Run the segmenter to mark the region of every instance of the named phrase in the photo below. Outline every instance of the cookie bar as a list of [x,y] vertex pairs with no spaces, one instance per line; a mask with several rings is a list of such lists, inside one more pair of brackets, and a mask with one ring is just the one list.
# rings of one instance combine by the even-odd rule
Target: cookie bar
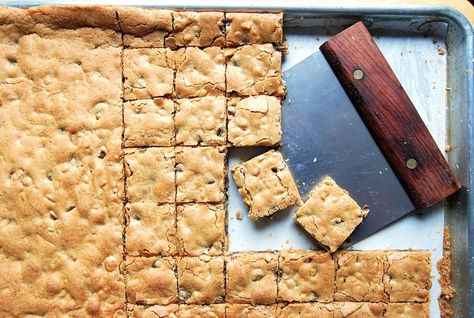
[[174,96],[174,52],[167,48],[141,48],[137,49],[125,49],[123,53],[124,100],[147,99],[158,97],[170,97]]
[[159,205],[152,203],[131,203],[126,206],[127,219],[126,238],[127,254],[131,256],[157,256],[155,255],[169,256],[176,255],[177,251],[176,218],[176,210],[174,205],[170,204]]
[[281,77],[281,53],[274,48],[271,44],[263,44],[261,45],[248,45],[232,49],[226,49],[227,66],[226,71],[227,88],[226,89],[228,94],[234,94],[242,96],[257,95],[266,95],[285,96],[285,87]]
[[266,305],[268,306],[260,305],[254,306],[246,304],[227,304],[226,311],[226,317],[229,318],[272,318],[276,317],[277,309],[277,305]]
[[166,305],[178,302],[176,270],[176,262],[174,258],[170,257],[128,257],[126,263],[127,287],[126,294],[129,303],[140,305]]
[[334,318],[382,318],[384,311],[384,304],[380,303],[365,303],[347,302],[342,303],[334,303]]
[[174,203],[175,197],[175,177],[174,166],[175,162],[174,149],[171,147],[165,148],[130,148],[125,151],[125,158],[127,181],[127,198],[129,202],[164,203]]
[[277,45],[281,45],[283,40],[283,13],[277,13],[273,14],[269,13],[262,14],[256,13],[231,13],[226,13],[226,46],[237,46],[249,44],[260,44],[271,43]]
[[277,255],[273,253],[241,253],[228,256],[226,264],[226,302],[231,303],[264,304],[271,304],[275,303],[277,296]]
[[187,46],[185,47],[195,46],[199,47],[222,46],[224,45],[224,12],[173,12],[173,32],[166,39],[166,46],[173,48]]
[[309,303],[295,303],[293,304],[289,304],[280,308],[279,309],[276,317],[281,318],[311,318],[315,317],[320,318],[334,318],[334,306],[331,304]]
[[273,146],[279,144],[282,136],[281,125],[281,101],[278,97],[259,95],[261,96],[252,96],[245,98],[231,98],[228,103],[228,139],[232,146]]
[[172,31],[173,30],[172,15],[172,11],[160,9],[148,9],[144,10],[139,8],[127,7],[117,7],[118,20],[123,34],[123,43],[126,48],[130,47],[131,48],[161,48],[165,47],[165,40]]
[[206,97],[191,99],[180,99],[176,101],[176,113],[175,117],[176,137],[176,143],[179,145],[204,145],[217,146],[226,144],[226,98],[223,96],[210,96]]
[[311,192],[308,200],[296,211],[296,221],[318,241],[321,246],[334,253],[361,222],[368,212],[367,210],[361,209],[345,190],[338,186],[332,178],[326,177],[319,183],[315,187]]
[[429,291],[431,287],[431,260],[430,253],[421,251],[414,252],[410,251],[391,251],[386,254],[387,260],[387,269],[384,276],[385,289],[389,295],[390,302],[429,302]]
[[278,152],[271,150],[248,161],[236,165],[231,168],[233,177],[244,202],[249,206],[249,217],[254,221],[262,217],[270,215],[278,211],[286,208],[300,201],[299,194],[290,172],[283,159],[282,155]]
[[224,284],[224,257],[212,257],[203,255],[199,257],[180,257],[178,260],[178,295],[180,300],[187,304],[207,304],[222,303],[225,297]]
[[214,304],[216,305],[202,306],[184,305],[180,305],[178,318],[193,318],[197,317],[204,318],[225,318],[225,304]]
[[175,108],[174,103],[171,99],[158,98],[152,99],[128,101],[124,103],[124,143],[125,147],[160,146],[173,146],[175,142],[175,133],[174,120]]
[[429,303],[388,303],[386,306],[386,310],[383,316],[385,318],[414,318],[412,317],[421,318],[429,318],[430,316]]
[[279,259],[278,297],[280,301],[293,302],[308,302],[312,301],[325,302],[332,302],[334,293],[334,285],[328,282],[334,281],[335,268],[333,259],[329,253],[290,250],[281,252]]
[[218,203],[223,202],[225,194],[225,188],[224,184],[225,176],[226,154],[225,148],[203,147],[176,147],[176,176],[177,194],[176,199],[178,203],[195,202],[203,202],[201,203],[211,202]]
[[179,240],[179,251],[180,255],[200,255],[204,254],[213,255],[223,255],[226,246],[225,219],[225,212],[223,204],[201,204],[191,203],[177,206],[177,228]]
[[223,96],[225,88],[225,61],[223,48],[215,47],[209,47],[202,49],[195,47],[188,47],[177,50],[175,55],[176,75],[175,83],[177,94],[179,98],[211,96]]
[[161,305],[154,305],[146,307],[137,305],[128,304],[128,317],[133,318],[178,318],[179,304]]
[[385,291],[383,279],[386,262],[386,258],[384,252],[374,251],[363,252],[355,251],[343,251],[336,255],[336,282],[335,301],[362,302],[384,302],[388,301],[388,297]]

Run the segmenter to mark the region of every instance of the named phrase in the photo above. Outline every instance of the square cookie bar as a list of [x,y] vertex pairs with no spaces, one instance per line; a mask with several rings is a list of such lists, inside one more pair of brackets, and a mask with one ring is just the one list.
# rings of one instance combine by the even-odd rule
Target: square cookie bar
[[199,47],[222,46],[224,45],[224,12],[173,12],[173,31],[166,40],[166,46],[173,48],[187,46],[185,47],[195,46]]
[[338,186],[332,178],[326,177],[319,183],[315,187],[311,192],[308,200],[296,211],[296,221],[318,241],[321,246],[334,253],[361,222],[368,212],[360,207],[350,196],[347,191]]
[[233,166],[231,170],[235,182],[244,202],[249,206],[249,217],[254,221],[262,217],[270,215],[278,211],[286,208],[300,201],[299,194],[290,172],[280,153],[272,150],[246,161],[246,162]]
[[177,94],[179,98],[200,97],[208,95],[213,96],[223,96],[225,88],[225,61],[223,48],[215,47],[210,47],[202,49],[195,47],[188,47],[177,50],[175,55],[176,75],[175,83]]
[[260,305],[254,306],[246,304],[227,304],[226,313],[226,318],[275,318],[277,311],[277,305],[266,305],[268,306]]
[[152,99],[128,101],[124,103],[124,143],[125,147],[160,146],[173,146],[175,142],[174,122],[175,106],[173,101],[169,99],[159,98]]
[[176,102],[175,126],[176,130],[176,143],[179,145],[207,145],[214,146],[226,144],[226,98],[223,96],[207,96],[207,97],[188,99],[178,99]]
[[154,256],[158,255],[167,256],[176,255],[177,251],[176,218],[176,209],[174,204],[164,204],[160,205],[153,203],[130,203],[126,205],[127,225],[126,232],[126,240],[127,254],[133,256]]
[[198,257],[180,257],[178,260],[178,293],[179,299],[187,304],[207,304],[222,303],[225,297],[224,284],[224,257],[219,257],[202,256]]
[[257,13],[234,13],[230,12],[226,14],[226,46],[239,46],[249,44],[260,44],[271,43],[277,45],[281,45],[283,38],[283,13],[277,13],[274,14],[270,13],[261,14]]
[[386,318],[410,318],[414,317],[419,318],[429,318],[430,316],[429,303],[390,303],[386,305],[386,310],[383,317]]
[[281,77],[281,53],[274,48],[272,44],[263,44],[261,45],[248,45],[232,49],[226,49],[227,69],[226,67],[227,93],[241,96],[258,95],[266,95],[285,96],[285,87]]
[[128,303],[127,306],[127,313],[128,313],[127,317],[132,318],[178,318],[179,304],[161,305],[154,305],[146,307],[139,305],[135,305]]
[[343,303],[334,303],[334,318],[383,318],[384,309],[385,305],[381,303],[364,303],[348,302]]
[[334,280],[335,268],[334,261],[329,253],[307,251],[299,250],[289,250],[287,251],[282,251],[279,258],[278,298],[280,301],[293,302],[308,302],[312,301],[325,302],[333,302],[334,286],[331,282]]
[[160,9],[148,9],[144,10],[140,8],[126,7],[117,7],[116,9],[118,13],[121,29],[123,32],[123,43],[126,48],[145,48],[149,47],[158,48],[163,48],[165,45],[165,38],[173,31],[172,15],[172,11]]
[[174,203],[175,199],[175,157],[174,148],[165,148],[130,148],[125,151],[125,160],[127,181],[127,198],[129,202],[162,203]]
[[387,261],[387,268],[384,277],[385,288],[389,296],[390,302],[429,302],[429,291],[431,287],[431,257],[429,252],[419,251],[391,251],[386,253]]
[[178,203],[195,202],[199,202],[203,203],[210,202],[218,203],[223,202],[225,195],[225,188],[224,184],[225,178],[226,152],[226,148],[202,147],[176,147],[176,174],[177,195],[176,199]]
[[177,303],[178,299],[176,271],[176,262],[174,258],[170,257],[127,257],[126,264],[127,286],[126,291],[128,302],[132,304],[145,305],[155,305],[153,304],[167,305],[173,303]]
[[266,304],[274,304],[277,298],[277,255],[273,253],[241,253],[232,255],[227,258],[226,271],[226,302],[231,303]]
[[[205,306],[189,305],[180,305],[178,315],[179,318],[198,318],[196,317],[203,318],[225,318],[225,304],[216,304],[214,305]],[[157,316],[160,317],[162,316]]]
[[357,251],[342,251],[336,255],[336,282],[335,301],[362,302],[384,302],[388,301],[388,297],[385,291],[383,280],[384,272],[386,265],[386,258],[384,252],[374,251],[361,252]]
[[204,204],[190,203],[177,206],[177,229],[179,241],[179,255],[200,255],[204,254],[213,255],[223,255],[226,246],[225,219],[225,212],[223,204]]
[[278,311],[276,317],[281,318],[334,318],[334,306],[331,304],[309,303],[295,303],[281,306]]
[[281,101],[278,97],[261,95],[259,96],[252,96],[244,98],[231,98],[228,103],[228,139],[232,146],[273,146],[279,144],[282,136],[281,125]]
[[160,97],[174,96],[174,86],[173,82],[174,78],[174,52],[167,48],[142,48],[138,49],[125,49],[123,55],[124,96],[124,100],[145,99]]

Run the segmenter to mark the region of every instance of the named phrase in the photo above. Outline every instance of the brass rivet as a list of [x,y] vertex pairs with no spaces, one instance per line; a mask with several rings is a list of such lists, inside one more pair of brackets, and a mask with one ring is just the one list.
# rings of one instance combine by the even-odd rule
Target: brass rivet
[[407,160],[406,165],[408,168],[412,170],[416,168],[417,166],[417,161],[415,159],[411,158]]
[[362,70],[358,69],[353,72],[353,77],[357,80],[359,80],[363,78],[364,74]]

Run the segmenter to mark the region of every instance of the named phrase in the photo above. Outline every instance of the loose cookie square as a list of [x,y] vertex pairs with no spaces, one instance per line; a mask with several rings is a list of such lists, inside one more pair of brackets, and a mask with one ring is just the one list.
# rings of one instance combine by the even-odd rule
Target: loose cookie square
[[174,52],[167,48],[141,48],[139,49],[125,49],[123,55],[124,95],[125,100],[148,99],[158,97],[165,97],[174,96]]
[[224,257],[212,257],[203,255],[199,257],[180,257],[178,260],[178,293],[179,299],[187,304],[207,304],[222,303],[225,297],[224,284]]
[[170,257],[128,257],[126,263],[127,286],[126,291],[128,302],[132,304],[143,305],[166,305],[178,302],[176,270],[176,262],[174,258]]
[[399,251],[386,252],[387,262],[387,268],[384,277],[385,289],[389,296],[390,302],[428,302],[430,298],[429,293],[431,286],[431,258],[429,252]]
[[261,45],[248,45],[232,49],[226,49],[227,69],[226,67],[227,93],[241,96],[260,95],[266,95],[285,96],[285,87],[281,77],[281,53],[274,48],[272,44],[263,44]]
[[166,40],[166,46],[173,48],[186,46],[187,47],[198,46],[196,47],[224,46],[224,12],[173,12],[173,31]]
[[279,144],[282,136],[281,125],[281,101],[278,97],[261,95],[259,96],[252,96],[245,98],[231,98],[228,103],[228,139],[232,146],[242,147],[243,146],[273,146]]
[[260,305],[254,306],[246,304],[227,304],[226,313],[226,318],[275,318],[277,313],[277,305],[266,305],[268,306]]
[[268,13],[261,14],[257,13],[230,13],[226,13],[226,46],[239,46],[249,44],[260,44],[271,43],[277,45],[281,45],[283,38],[283,13],[277,13],[274,14]]
[[173,101],[169,99],[158,98],[152,99],[128,101],[124,103],[124,123],[125,127],[124,134],[124,139],[125,147],[162,146],[173,146],[175,142],[174,122],[175,106]]
[[226,269],[226,301],[229,303],[245,303],[254,305],[259,304],[274,304],[277,298],[277,255],[273,253],[241,253],[232,255],[227,258]]
[[226,144],[226,98],[223,96],[207,96],[207,97],[188,99],[180,99],[176,101],[176,113],[175,117],[176,137],[176,142],[178,145],[193,146],[200,145],[217,146]]
[[218,203],[223,202],[225,195],[225,188],[224,184],[225,176],[226,152],[225,148],[205,147],[176,147],[176,168],[177,202],[181,203],[192,202],[198,202],[205,203],[209,202]]
[[389,300],[385,291],[383,280],[384,270],[386,266],[386,260],[384,252],[370,251],[371,252],[348,251],[343,251],[336,255],[336,284],[335,301],[360,302],[385,302]]
[[177,251],[176,214],[176,207],[172,204],[165,204],[159,205],[152,203],[130,203],[126,205],[127,220],[126,239],[127,254],[131,256],[157,256],[155,255],[167,256],[176,255]]
[[177,50],[175,55],[176,75],[175,81],[177,94],[179,98],[211,96],[223,96],[225,88],[225,61],[223,48],[215,47],[209,47],[202,49],[195,47],[188,47]]
[[174,148],[140,148],[138,149],[132,148],[125,150],[125,158],[127,182],[127,198],[129,202],[160,203],[174,203],[175,199],[175,173],[174,169],[175,161],[175,157]]
[[350,196],[347,191],[338,186],[332,178],[326,177],[312,190],[308,199],[296,212],[296,221],[319,242],[321,246],[334,253],[361,222],[368,212],[360,207]]
[[265,216],[271,215],[277,211],[284,209],[300,201],[299,194],[291,174],[280,153],[272,150],[246,161],[233,166],[231,170],[235,182],[244,202],[249,206],[249,217],[254,221]]
[[289,302],[308,302],[312,301],[325,302],[333,302],[334,286],[331,282],[334,280],[335,268],[334,261],[329,253],[306,251],[290,251],[282,251],[279,258],[279,266],[278,295],[279,300]]
[[178,246],[180,255],[192,255],[196,256],[204,254],[213,255],[223,255],[225,248],[226,237],[225,228],[225,212],[223,204],[201,204],[191,203],[177,206],[177,227],[179,242]]

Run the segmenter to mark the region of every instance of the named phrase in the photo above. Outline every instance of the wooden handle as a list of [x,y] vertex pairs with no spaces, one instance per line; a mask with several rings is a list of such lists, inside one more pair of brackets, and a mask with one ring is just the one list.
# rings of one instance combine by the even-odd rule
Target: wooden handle
[[323,44],[321,50],[382,152],[401,182],[416,208],[424,208],[432,205],[460,189],[460,184],[451,171],[445,159],[405,91],[366,28],[362,22],[358,22]]

